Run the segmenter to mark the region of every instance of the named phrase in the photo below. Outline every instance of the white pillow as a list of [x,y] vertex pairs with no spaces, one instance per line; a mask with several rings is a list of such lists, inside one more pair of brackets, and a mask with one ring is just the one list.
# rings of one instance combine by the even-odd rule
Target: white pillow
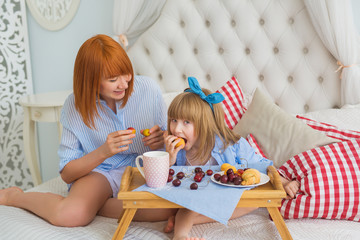
[[347,105],[343,107],[340,109],[329,109],[312,112],[301,114],[299,115],[301,116],[312,119],[317,121],[326,123],[337,126],[338,128],[343,129],[348,129],[358,131],[360,131],[360,106],[359,104],[357,105]]
[[269,159],[274,161],[274,166],[278,168],[289,159],[293,156],[310,149],[336,142],[336,140],[328,137],[324,134],[311,128],[300,120],[293,116],[292,116],[273,103],[271,99],[269,99],[258,89],[256,89],[252,101],[249,106],[248,109],[234,128],[234,132],[246,138],[248,134],[252,134],[255,137],[264,153]]

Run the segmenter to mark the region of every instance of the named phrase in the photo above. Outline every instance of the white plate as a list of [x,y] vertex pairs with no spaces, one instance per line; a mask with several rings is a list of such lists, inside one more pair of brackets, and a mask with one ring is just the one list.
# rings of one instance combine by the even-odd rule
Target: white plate
[[[241,188],[250,187],[256,187],[267,183],[270,179],[268,175],[261,173],[259,174],[261,174],[260,178],[260,182],[258,184],[248,185],[235,185],[231,182],[226,184],[219,182],[221,181],[217,181],[214,179],[214,175],[217,173],[215,173],[211,176],[211,180],[215,183],[225,186],[230,187],[237,187]],[[224,173],[222,170],[221,172],[217,172],[218,174],[223,175]]]

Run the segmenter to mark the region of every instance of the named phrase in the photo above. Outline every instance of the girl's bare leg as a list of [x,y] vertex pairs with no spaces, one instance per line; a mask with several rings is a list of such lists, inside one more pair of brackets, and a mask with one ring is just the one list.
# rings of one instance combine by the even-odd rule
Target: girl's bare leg
[[171,216],[168,219],[166,226],[165,226],[163,231],[166,233],[169,233],[173,231],[174,230],[175,222],[175,215]]
[[200,238],[189,238],[188,234],[191,230],[192,227],[195,223],[194,219],[195,220],[199,214],[185,208],[180,208],[182,209],[179,209],[175,217],[175,223],[173,240],[183,240],[192,239],[197,240]]
[[[194,224],[201,224],[205,223],[214,222],[214,220],[205,216],[189,210],[187,209],[181,208],[183,209],[179,209],[178,213],[176,215],[175,219],[175,223],[170,221],[172,220],[170,219],[174,219],[170,217],[167,225],[164,230],[170,230],[170,231],[171,226],[175,226],[174,229],[174,240],[181,239],[191,239],[187,237],[191,229]],[[245,215],[258,208],[236,208],[230,219],[238,218],[239,217]],[[193,239],[197,239],[199,238],[195,238]]]
[[67,197],[51,193],[27,192],[25,193],[18,189],[12,188],[0,190],[0,204],[17,207],[30,211],[56,226],[65,226],[69,227],[86,225],[92,221],[99,209],[103,206],[105,202],[112,194],[111,188],[107,180],[103,175],[93,172],[79,179],[73,184]]

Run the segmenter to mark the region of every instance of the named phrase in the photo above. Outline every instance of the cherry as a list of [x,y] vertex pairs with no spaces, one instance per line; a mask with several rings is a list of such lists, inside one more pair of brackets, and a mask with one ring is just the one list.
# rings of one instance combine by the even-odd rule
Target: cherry
[[168,179],[167,182],[171,182],[173,180],[173,176],[172,175],[168,175]]
[[172,175],[174,175],[175,172],[173,168],[172,170],[170,167],[169,172],[169,174]]
[[196,167],[194,171],[195,171],[195,173],[201,172],[202,170],[202,168],[200,167]]
[[242,181],[242,178],[240,177],[235,177],[233,181],[234,185],[240,185]]
[[198,189],[198,185],[195,183],[193,183],[190,185],[190,189],[193,190],[197,190]]
[[186,175],[182,172],[178,172],[176,176],[178,179],[181,179]]
[[213,171],[210,169],[209,168],[206,172],[207,175],[210,176],[213,174]]
[[180,186],[181,182],[179,179],[174,179],[172,182],[172,183],[175,187]]
[[199,173],[195,173],[195,176],[198,176],[203,177],[203,176],[202,172],[197,172]]
[[228,175],[228,180],[229,182],[233,182],[235,178],[235,174],[233,173],[229,174]]
[[215,174],[214,175],[214,179],[217,181],[219,181],[221,177],[221,175],[217,173]]
[[235,172],[233,170],[232,168],[229,168],[226,172],[227,176],[228,175]]
[[229,180],[227,175],[222,175],[220,179],[220,182],[223,183],[228,183],[228,179]]
[[203,177],[199,174],[196,174],[194,177],[194,181],[197,182],[201,182],[202,178]]

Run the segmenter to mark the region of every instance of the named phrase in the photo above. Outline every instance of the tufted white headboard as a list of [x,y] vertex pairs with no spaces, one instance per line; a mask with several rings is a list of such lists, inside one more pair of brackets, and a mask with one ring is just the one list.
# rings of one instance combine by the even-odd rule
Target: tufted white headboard
[[257,87],[267,94],[282,108],[291,113],[301,113],[340,106],[340,83],[339,74],[334,72],[337,68],[336,61],[322,43],[314,29],[306,8],[302,0],[167,0],[159,19],[144,33],[140,37],[128,51],[134,65],[135,73],[150,76],[158,82],[164,92],[174,92],[181,91],[187,87],[187,76],[195,76],[199,81],[201,86],[213,90],[217,89],[234,75],[246,93],[252,93]]

